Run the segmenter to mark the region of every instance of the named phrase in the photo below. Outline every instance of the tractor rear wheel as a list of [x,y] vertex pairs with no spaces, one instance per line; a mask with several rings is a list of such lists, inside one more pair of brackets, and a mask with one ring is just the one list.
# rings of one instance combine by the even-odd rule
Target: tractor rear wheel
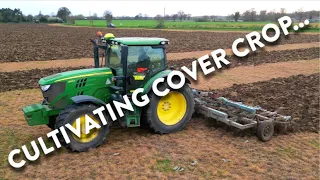
[[[65,127],[67,133],[71,143],[64,143],[64,139],[62,135],[58,136],[60,142],[67,148],[71,149],[72,151],[76,151],[81,152],[89,150],[90,148],[94,148],[102,144],[106,137],[109,132],[109,128],[111,123],[109,120],[109,117],[105,116],[105,117],[109,124],[103,125],[98,115],[93,115],[93,111],[98,108],[91,104],[73,104],[62,110],[56,120],[55,128],[57,129],[62,126],[66,125],[68,123],[76,129],[76,120],[80,117],[80,137],[71,132],[68,128]],[[86,114],[94,120],[98,124],[102,127],[98,129],[96,128],[90,130],[88,134],[85,133],[85,116]]]
[[190,120],[194,111],[194,98],[190,88],[188,84],[185,84],[183,87],[177,90],[170,89],[170,92],[166,96],[160,97],[156,95],[152,92],[149,93],[150,102],[144,109],[145,120],[151,129],[156,133],[160,134],[171,133],[182,130],[184,127]]

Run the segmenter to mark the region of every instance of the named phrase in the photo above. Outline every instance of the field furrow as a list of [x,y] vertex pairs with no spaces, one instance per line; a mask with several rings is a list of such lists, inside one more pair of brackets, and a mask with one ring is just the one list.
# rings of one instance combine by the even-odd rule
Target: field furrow
[[[95,35],[98,30],[107,33],[106,29],[102,28],[73,28],[53,26],[29,24],[1,24],[0,29],[0,62],[17,62],[35,60],[33,61],[45,60],[68,59],[72,59],[88,57],[92,57],[92,45],[89,39],[95,38]],[[234,40],[241,37],[245,37],[246,33],[241,33],[237,32],[233,33],[205,32],[162,31],[152,30],[144,31],[136,29],[108,29],[108,32],[113,33],[117,37],[162,37],[170,40],[170,44],[167,48],[167,52],[184,52],[199,51],[223,48],[230,48]],[[295,33],[288,36],[280,38],[274,45],[281,44],[291,44],[315,42],[319,42],[319,34],[303,34]]]

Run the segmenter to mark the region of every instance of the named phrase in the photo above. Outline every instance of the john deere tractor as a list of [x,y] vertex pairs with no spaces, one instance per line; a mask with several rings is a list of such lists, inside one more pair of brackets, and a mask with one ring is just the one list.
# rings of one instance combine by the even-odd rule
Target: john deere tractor
[[[162,38],[117,38],[112,34],[106,34],[102,39],[92,40],[94,56],[94,68],[77,70],[59,73],[40,79],[39,84],[41,88],[44,102],[24,107],[23,110],[27,123],[31,126],[38,125],[48,125],[51,129],[56,129],[68,123],[76,128],[76,119],[80,118],[82,128],[84,125],[85,114],[89,115],[92,119],[101,125],[101,129],[92,129],[87,135],[81,127],[81,136],[79,137],[68,131],[71,143],[65,144],[65,146],[75,151],[86,151],[90,148],[98,147],[105,139],[109,131],[112,121],[108,114],[104,114],[109,123],[103,127],[98,116],[93,114],[92,111],[113,101],[123,102],[123,95],[127,95],[130,99],[133,91],[138,88],[144,88],[143,95],[148,95],[150,102],[147,106],[141,108],[136,106],[132,103],[135,111],[125,111],[125,115],[117,120],[122,127],[139,127],[143,121],[146,124],[156,133],[162,134],[175,132],[181,130],[191,118],[194,110],[194,100],[193,95],[189,86],[190,82],[186,79],[186,84],[179,90],[171,89],[169,94],[163,97],[156,96],[151,89],[153,81],[161,77],[165,77],[172,71],[167,68],[167,63],[165,47],[169,41]],[[159,89],[170,88],[166,83],[161,83]],[[59,137],[62,143],[63,138]]]

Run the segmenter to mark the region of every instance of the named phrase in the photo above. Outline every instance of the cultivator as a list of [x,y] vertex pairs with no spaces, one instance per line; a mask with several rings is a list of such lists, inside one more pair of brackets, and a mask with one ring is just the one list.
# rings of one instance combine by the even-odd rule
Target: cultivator
[[291,116],[287,116],[281,115],[276,112],[269,111],[262,108],[258,106],[254,106],[256,107],[246,105],[240,102],[235,102],[227,99],[223,97],[219,97],[215,94],[211,92],[204,92],[193,89],[193,92],[195,96],[195,104],[196,112],[206,117],[214,119],[241,130],[252,128],[256,128],[256,132],[258,137],[261,141],[267,141],[271,139],[274,133],[274,126],[280,126],[286,127],[291,121]]

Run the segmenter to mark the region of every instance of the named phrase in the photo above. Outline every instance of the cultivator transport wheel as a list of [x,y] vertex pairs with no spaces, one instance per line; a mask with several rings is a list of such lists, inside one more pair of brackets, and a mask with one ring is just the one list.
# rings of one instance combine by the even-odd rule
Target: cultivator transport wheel
[[189,85],[185,84],[183,87],[177,90],[170,90],[169,94],[163,97],[159,97],[153,93],[154,92],[149,93],[150,102],[144,110],[145,119],[149,125],[150,128],[156,133],[162,134],[167,133],[172,133],[181,130],[190,120],[194,111],[194,98]]
[[260,140],[264,142],[269,141],[272,137],[274,133],[274,125],[272,121],[268,121],[269,120],[265,121],[260,121],[257,128],[257,136]]
[[[80,137],[74,134],[66,128],[65,128],[70,139],[70,143],[66,144],[67,143],[62,143],[65,147],[70,149],[73,151],[77,151],[81,152],[86,151],[91,148],[94,148],[98,146],[103,143],[106,137],[109,132],[109,128],[111,123],[108,119],[109,119],[106,115],[105,117],[108,122],[108,125],[102,125],[101,121],[97,115],[93,115],[92,113],[97,107],[93,105],[89,104],[73,104],[61,111],[56,121],[55,128],[57,129],[62,126],[68,123],[76,129],[76,119],[80,118]],[[85,133],[85,114],[89,116],[96,122],[102,127],[98,129],[95,128],[90,130],[88,134]],[[64,138],[62,136],[58,136],[60,142],[64,142]]]

